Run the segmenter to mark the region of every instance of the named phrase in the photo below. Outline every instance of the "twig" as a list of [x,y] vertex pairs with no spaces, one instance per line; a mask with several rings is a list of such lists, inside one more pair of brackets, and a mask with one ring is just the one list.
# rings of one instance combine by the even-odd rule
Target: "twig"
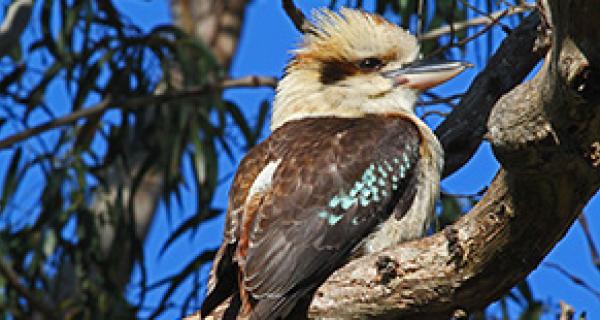
[[431,116],[436,115],[440,117],[445,118],[449,113],[436,110],[429,110],[431,111],[424,112],[421,116],[421,117],[419,118],[424,119]]
[[464,95],[465,94],[458,94],[446,97],[440,97],[436,95],[429,94],[425,94],[432,98],[428,100],[423,101],[423,100],[417,102],[418,107],[419,106],[423,106],[432,105],[443,103],[450,105],[450,107],[456,107],[456,105],[452,103],[453,101],[457,99],[461,99]]
[[462,194],[450,193],[443,191],[440,193],[444,196],[450,197],[453,198],[472,198],[481,197],[487,192],[488,188],[489,187],[485,186],[474,194]]
[[509,8],[497,11],[492,13],[488,16],[482,16],[467,20],[458,22],[432,30],[418,37],[421,41],[437,39],[442,36],[451,33],[453,29],[455,33],[470,27],[483,25],[487,25],[487,26],[496,24],[500,18],[533,10],[532,6],[514,6]]
[[559,320],[573,320],[574,316],[574,310],[572,306],[561,300],[560,303],[560,313]]
[[18,275],[2,257],[0,257],[0,272],[6,279],[15,290],[26,299],[33,309],[38,310],[44,314],[44,316],[50,319],[58,319],[58,315],[55,309],[48,304],[44,301],[39,299],[26,287],[20,283]]
[[313,26],[300,9],[296,7],[293,0],[282,0],[282,4],[285,11],[288,16],[292,21],[299,32],[303,33],[312,32]]
[[561,266],[555,263],[549,262],[544,263],[544,265],[550,268],[552,268],[558,271],[558,272],[562,274],[575,284],[585,289],[592,294],[599,300],[600,300],[600,291],[598,291],[591,286],[584,280],[572,274],[565,269]]
[[582,212],[579,216],[578,218],[579,222],[583,229],[590,252],[591,258],[592,258],[592,262],[599,271],[600,271],[600,256],[597,248],[592,237],[587,220],[584,213]]
[[423,0],[419,0],[417,3],[417,24],[416,35],[418,39],[423,33],[423,27],[424,23],[423,22],[424,18],[423,14],[424,6],[424,2]]
[[196,97],[212,91],[230,88],[253,87],[275,87],[277,83],[277,79],[270,77],[249,76],[241,78],[224,80],[220,83],[188,88],[182,90],[160,94],[134,97],[129,99],[121,100],[116,100],[108,96],[98,103],[90,107],[76,111],[59,118],[41,124],[10,136],[0,141],[0,149],[9,147],[16,143],[51,129],[74,123],[80,119],[87,118],[98,115],[112,108],[128,109],[148,104],[169,102],[171,101]]

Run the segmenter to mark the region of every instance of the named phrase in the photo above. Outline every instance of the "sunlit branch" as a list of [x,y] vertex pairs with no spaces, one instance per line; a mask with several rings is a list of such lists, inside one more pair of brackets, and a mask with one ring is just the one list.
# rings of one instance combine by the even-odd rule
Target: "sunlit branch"
[[452,32],[456,33],[471,27],[484,25],[488,26],[496,24],[500,18],[533,10],[536,7],[529,5],[512,6],[512,7],[494,12],[486,16],[482,16],[471,19],[450,24],[430,31],[418,37],[420,41],[436,39],[444,35],[449,34]]
[[574,319],[575,311],[573,307],[567,303],[561,300],[560,303],[560,314],[558,319],[561,320],[572,320]]
[[159,94],[135,97],[127,99],[114,99],[108,96],[98,103],[87,108],[76,111],[59,118],[46,122],[10,136],[0,141],[0,149],[9,147],[16,143],[54,128],[72,124],[81,119],[101,114],[110,109],[130,109],[150,104],[172,102],[177,100],[193,98],[201,96],[213,91],[231,88],[254,87],[269,87],[274,88],[277,83],[277,79],[272,77],[249,76],[235,79],[226,79],[219,83],[187,88],[185,89]]

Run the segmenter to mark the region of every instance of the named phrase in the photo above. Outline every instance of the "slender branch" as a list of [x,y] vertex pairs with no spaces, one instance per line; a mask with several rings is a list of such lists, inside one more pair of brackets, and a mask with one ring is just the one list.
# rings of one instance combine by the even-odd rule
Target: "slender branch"
[[423,0],[419,0],[418,2],[417,0],[417,22],[416,37],[419,38],[423,33],[424,17],[423,13],[424,7],[424,2]]
[[442,97],[435,95],[427,95],[431,98],[427,100],[420,100],[415,104],[418,106],[425,106],[439,104],[446,104],[453,108],[457,106],[453,103],[453,101],[461,98],[465,95],[463,94],[456,94],[446,97]]
[[35,296],[36,295],[26,287],[21,284],[18,275],[4,258],[0,257],[0,272],[5,278],[8,282],[19,294],[25,298],[33,309],[38,310],[44,314],[47,318],[52,319],[58,319],[58,313],[54,308],[44,301]]
[[592,262],[600,272],[600,256],[599,254],[588,225],[587,220],[583,211],[578,218],[580,224],[584,232],[589,249],[592,260]]
[[560,303],[560,314],[558,319],[561,320],[573,320],[575,312],[572,306],[561,300]]
[[81,119],[99,115],[112,108],[129,109],[149,104],[169,102],[197,97],[206,94],[211,91],[231,88],[254,87],[275,87],[277,83],[277,79],[272,77],[249,76],[235,79],[228,79],[216,84],[188,88],[176,91],[159,94],[135,97],[123,100],[116,100],[108,96],[98,103],[90,107],[73,112],[64,116],[41,124],[12,135],[0,141],[0,149],[9,147],[16,143],[54,128],[72,124]]
[[456,47],[461,47],[465,45],[469,42],[475,39],[488,32],[495,25],[500,23],[500,19],[503,18],[506,13],[504,10],[503,14],[488,24],[485,25],[482,29],[471,35],[457,42],[452,41],[448,44],[439,48],[434,51],[430,53],[428,57],[432,57],[437,55],[451,48]]
[[567,278],[576,285],[580,286],[589,292],[593,295],[600,301],[600,291],[596,290],[583,279],[572,274],[560,265],[556,263],[550,262],[545,262],[544,266],[554,269],[560,273]]
[[513,6],[509,8],[497,11],[492,13],[488,16],[482,16],[467,20],[458,22],[435,29],[428,32],[420,36],[419,40],[423,41],[436,39],[452,32],[458,32],[470,27],[484,25],[488,26],[496,23],[500,18],[533,10],[535,8],[530,5],[525,6],[521,5],[517,6]]
[[449,113],[436,110],[431,110],[424,113],[419,117],[422,119],[423,119],[427,118],[431,116],[438,116],[442,118],[445,118]]
[[0,57],[2,57],[10,52],[14,46],[19,45],[19,39],[23,31],[29,22],[32,10],[33,0],[16,0],[9,6],[4,20],[0,26]]
[[282,0],[282,4],[285,11],[288,16],[292,21],[298,31],[302,33],[312,32],[313,26],[311,23],[298,7],[296,7],[293,0]]

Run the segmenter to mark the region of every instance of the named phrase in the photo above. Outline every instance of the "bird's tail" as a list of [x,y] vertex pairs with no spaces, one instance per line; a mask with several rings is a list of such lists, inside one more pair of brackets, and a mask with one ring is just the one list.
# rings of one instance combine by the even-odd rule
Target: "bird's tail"
[[250,316],[250,320],[294,320],[307,319],[307,314],[315,289],[310,288],[289,293],[283,297],[270,299],[268,298],[259,300],[253,308]]

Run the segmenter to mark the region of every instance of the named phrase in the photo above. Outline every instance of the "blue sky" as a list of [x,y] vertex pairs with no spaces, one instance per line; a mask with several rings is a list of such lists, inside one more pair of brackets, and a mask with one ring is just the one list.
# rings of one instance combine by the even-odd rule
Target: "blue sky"
[[[290,57],[289,52],[300,39],[298,34],[279,6],[279,1],[267,0],[255,0],[248,9],[238,52],[233,62],[231,77],[255,75],[281,76],[284,65]],[[222,231],[223,218],[207,222],[195,235],[180,238],[163,257],[158,254],[169,233],[176,228],[177,224],[194,213],[195,203],[195,192],[184,192],[184,199],[182,208],[175,207],[174,220],[169,222],[163,206],[159,212],[149,234],[145,249],[146,265],[150,284],[176,272],[204,248],[213,248],[219,245]],[[587,311],[589,319],[600,319],[600,301],[581,287],[574,286],[568,279],[542,264],[529,277],[536,298],[557,305],[559,300],[564,300],[580,311]],[[584,279],[595,288],[600,288],[600,273],[593,267],[581,227],[575,223],[563,240],[556,246],[545,260],[558,263],[575,275]],[[488,145],[484,144],[473,159],[460,171],[443,181],[443,188],[454,193],[468,194],[477,192],[491,181],[498,167]],[[168,0],[116,0],[117,7],[135,23],[147,30],[158,24],[171,23]],[[255,116],[261,101],[273,99],[273,89],[236,89],[226,91],[225,97],[236,102],[251,119]],[[448,95],[464,91],[472,79],[483,66],[478,65],[453,81],[437,89],[438,93]],[[600,218],[596,215],[600,205],[600,199],[597,195],[585,209],[595,241],[600,244]],[[230,182],[226,179],[218,189],[215,206],[225,209],[225,201]],[[221,177],[228,177],[235,169],[236,163],[223,157],[220,161]],[[313,8],[325,5],[330,1],[324,0],[303,0],[301,8],[307,13]],[[157,290],[148,296],[145,305],[152,306],[160,300],[161,291]],[[170,310],[161,319],[170,319],[179,316],[179,310]],[[57,101],[61,99],[61,89],[57,88],[49,99]],[[176,297],[184,297],[183,293],[189,289],[191,284],[187,283],[185,288],[176,292]],[[473,62],[478,61],[473,55],[467,55],[466,59]],[[502,33],[496,29],[496,39],[502,39]],[[184,174],[191,174],[188,166],[184,164]],[[136,291],[133,285],[130,295],[134,300]],[[437,124],[440,119],[431,119],[431,125]],[[365,1],[367,7],[372,6],[372,1]],[[203,270],[206,278],[207,265]],[[555,319],[551,314],[546,319]],[[134,276],[134,284],[138,277]],[[240,152],[237,161],[241,158]]]

